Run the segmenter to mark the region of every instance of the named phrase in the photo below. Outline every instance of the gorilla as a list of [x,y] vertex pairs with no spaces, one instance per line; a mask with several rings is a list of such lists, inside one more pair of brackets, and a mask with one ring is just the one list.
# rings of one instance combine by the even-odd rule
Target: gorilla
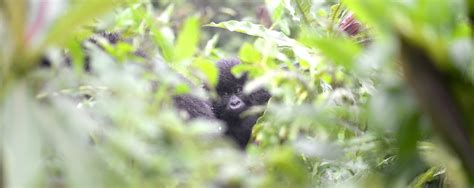
[[[271,95],[265,89],[259,89],[249,94],[245,94],[242,89],[247,81],[247,75],[245,74],[241,77],[237,78],[231,73],[231,69],[236,65],[240,64],[239,59],[223,59],[216,63],[219,70],[219,76],[216,90],[218,97],[209,102],[189,94],[173,96],[173,103],[177,109],[183,111],[187,114],[185,119],[190,120],[200,118],[211,120],[220,120],[228,126],[225,134],[235,141],[241,148],[245,148],[251,136],[252,129],[261,113],[243,116],[243,112],[254,106],[266,105]],[[107,40],[113,45],[123,40],[119,33],[114,33],[100,32],[93,38],[87,40],[102,49],[96,37],[101,37]],[[84,68],[86,72],[91,72],[90,60],[87,49],[85,49]],[[40,61],[40,67],[50,67],[51,63],[47,57],[43,57]],[[63,54],[65,63],[70,66],[71,60],[67,54]],[[147,59],[146,53],[138,51],[134,54]]]
[[224,122],[228,126],[225,134],[234,140],[241,148],[245,148],[250,138],[253,126],[254,126],[257,120],[262,114],[262,113],[244,116],[243,113],[251,107],[255,106],[266,105],[271,96],[269,92],[264,89],[259,89],[249,94],[243,93],[243,88],[247,81],[247,75],[245,74],[238,78],[231,73],[231,69],[236,65],[240,64],[239,59],[224,59],[217,62],[217,66],[219,70],[219,74],[218,83],[216,87],[216,90],[218,97],[212,101],[212,109],[216,118]]

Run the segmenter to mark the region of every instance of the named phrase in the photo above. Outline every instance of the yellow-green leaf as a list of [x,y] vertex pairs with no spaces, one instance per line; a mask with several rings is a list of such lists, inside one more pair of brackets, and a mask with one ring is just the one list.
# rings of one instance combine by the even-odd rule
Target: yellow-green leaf
[[206,76],[206,78],[211,86],[213,87],[217,85],[218,79],[218,70],[214,62],[202,58],[198,58],[193,64],[195,66]]
[[239,54],[240,59],[245,62],[256,62],[260,61],[261,57],[261,55],[252,45],[248,43],[244,43],[241,48]]
[[175,48],[175,60],[178,61],[188,58],[192,57],[197,49],[197,47],[199,42],[200,30],[200,26],[199,19],[196,15],[192,17],[188,18],[185,22],[179,34]]

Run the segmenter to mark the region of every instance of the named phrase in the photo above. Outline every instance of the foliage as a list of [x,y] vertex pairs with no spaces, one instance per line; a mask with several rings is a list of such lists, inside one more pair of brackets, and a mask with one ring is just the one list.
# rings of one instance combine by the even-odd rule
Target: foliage
[[[7,187],[388,187],[468,187],[474,184],[474,120],[471,115],[474,105],[473,16],[472,2],[460,0],[443,0],[387,1],[371,0],[311,1],[307,0],[252,2],[181,1],[107,0],[58,1],[34,0],[27,1],[3,0],[0,4],[0,33],[3,43],[0,47],[0,185]],[[223,123],[206,120],[184,121],[173,105],[172,95],[188,93],[204,98],[216,97],[212,89],[216,85],[218,71],[213,63],[222,57],[238,56],[244,63],[232,69],[236,76],[248,71],[251,79],[243,91],[248,92],[263,86],[273,94],[267,107],[252,109],[265,112],[253,129],[252,143],[243,152],[222,135]],[[114,45],[96,34],[102,31],[120,33],[123,39]],[[52,67],[46,69],[39,66],[44,55],[52,59]],[[257,16],[250,10],[258,4],[267,6]],[[72,58],[72,68],[64,63],[64,50]],[[91,73],[83,70],[86,55],[90,59]],[[96,38],[102,48],[92,44],[90,37]],[[204,92],[200,85],[205,85],[211,92]]]

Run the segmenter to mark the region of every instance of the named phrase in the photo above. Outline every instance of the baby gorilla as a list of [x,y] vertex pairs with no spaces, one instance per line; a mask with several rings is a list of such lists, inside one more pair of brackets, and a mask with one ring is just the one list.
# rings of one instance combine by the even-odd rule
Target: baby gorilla
[[225,134],[229,136],[236,141],[238,145],[242,148],[246,146],[250,138],[253,126],[261,115],[261,113],[244,116],[241,114],[252,106],[265,105],[271,96],[265,89],[259,89],[249,94],[244,94],[242,90],[247,80],[247,75],[244,74],[241,78],[236,78],[231,72],[232,67],[233,67],[241,62],[236,59],[218,60],[217,65],[219,69],[219,76],[218,83],[216,90],[219,97],[211,103],[216,118],[226,123],[227,127]]

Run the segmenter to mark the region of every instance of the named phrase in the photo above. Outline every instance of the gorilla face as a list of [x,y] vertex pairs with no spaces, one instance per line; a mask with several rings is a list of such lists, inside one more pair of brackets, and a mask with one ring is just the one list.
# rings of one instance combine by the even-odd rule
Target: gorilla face
[[239,78],[236,78],[231,72],[231,68],[236,65],[240,63],[238,60],[222,60],[217,63],[219,70],[219,81],[216,90],[219,97],[214,102],[213,108],[215,112],[219,112],[219,118],[230,119],[238,119],[241,113],[246,110],[251,106],[248,95],[246,95],[242,92],[244,85],[247,80],[246,74]]
[[221,112],[221,118],[239,118],[239,115],[244,111],[248,109],[249,105],[249,101],[246,99],[249,97],[244,95],[241,88],[238,88],[234,91],[218,91],[219,98],[214,104],[214,108],[220,112]]

